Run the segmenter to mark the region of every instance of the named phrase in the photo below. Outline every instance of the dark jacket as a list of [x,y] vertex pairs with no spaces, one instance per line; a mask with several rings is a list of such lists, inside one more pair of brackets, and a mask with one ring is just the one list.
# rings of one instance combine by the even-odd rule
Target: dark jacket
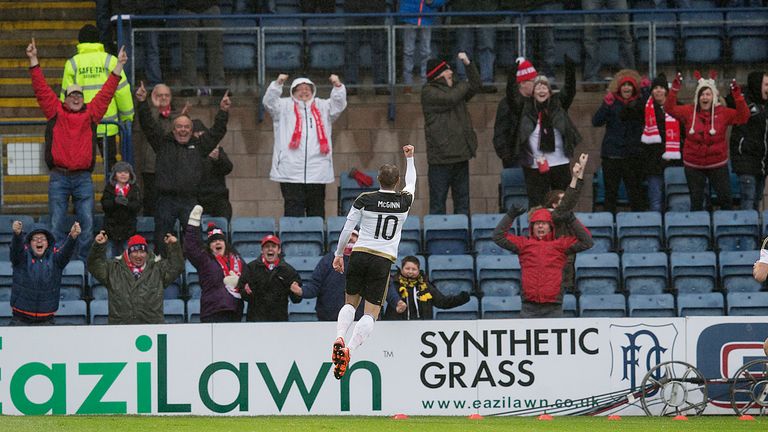
[[[247,265],[239,281],[239,287],[244,299],[248,304],[246,315],[246,320],[250,322],[257,321],[261,322],[288,321],[288,297],[294,303],[299,303],[301,298],[293,294],[290,289],[290,285],[295,281],[301,284],[301,279],[299,275],[291,265],[287,263],[281,258],[279,264],[271,271],[263,264],[261,255],[253,261]],[[250,285],[252,292],[250,296],[245,293],[244,287],[246,283]]]
[[228,157],[223,148],[219,147],[219,159],[213,159],[206,155],[203,159],[202,164],[202,173],[198,189],[198,199],[202,202],[206,202],[218,198],[229,199],[229,192],[226,183],[225,177],[233,171],[233,163]]
[[[533,98],[523,96],[519,91],[519,85],[516,80],[516,66],[508,70],[506,97],[499,102],[495,118],[493,142],[496,154],[504,162],[504,167],[508,167],[517,162],[520,156],[517,141],[517,133],[525,102]],[[564,68],[566,76],[563,89],[550,97],[557,102],[567,112],[575,96],[575,64],[566,55]]]
[[156,170],[155,185],[159,194],[196,196],[198,186],[203,170],[203,158],[207,156],[226,134],[227,130],[228,113],[219,109],[209,133],[205,133],[199,137],[192,137],[187,145],[182,145],[176,142],[171,132],[165,133],[160,123],[152,116],[148,103],[145,101],[138,104],[138,112],[142,130],[147,140],[152,147],[156,154]]
[[601,157],[618,159],[638,156],[642,149],[641,139],[644,127],[644,104],[647,98],[638,97],[626,103],[617,97],[611,106],[603,102],[592,118],[592,123],[594,127],[606,126],[601,148]]
[[520,213],[513,210],[503,216],[493,233],[493,239],[501,247],[519,255],[521,268],[522,282],[522,297],[524,301],[535,303],[562,303],[562,285],[563,269],[567,262],[567,256],[591,248],[593,244],[591,236],[581,223],[570,213],[568,217],[569,223],[576,236],[566,236],[555,238],[554,227],[548,236],[540,240],[536,238],[532,225],[539,220],[548,222],[553,225],[551,213],[545,209],[540,209],[530,218],[529,237],[518,236],[508,233],[513,221]]
[[343,7],[345,12],[355,13],[376,12],[386,12],[388,8],[388,0],[346,0]]
[[[530,166],[533,162],[533,157],[530,151],[529,140],[531,135],[537,127],[539,118],[538,103],[532,98],[528,98],[525,103],[518,127],[515,152],[520,155],[521,165]],[[563,139],[563,148],[565,155],[569,158],[573,156],[575,147],[582,142],[582,138],[575,125],[570,118],[567,112],[561,105],[559,101],[551,97],[546,103],[548,104],[553,128],[559,131]]]
[[[730,154],[732,170],[737,174],[744,174],[756,176],[764,176],[768,174],[768,138],[766,134],[768,119],[766,115],[766,105],[768,101],[763,99],[761,89],[764,72],[756,71],[749,74],[746,90],[745,99],[750,112],[750,118],[746,124],[733,126],[730,139]],[[736,105],[731,94],[726,97],[727,106],[735,109]]]
[[178,278],[184,270],[184,259],[179,242],[167,245],[168,258],[156,257],[152,252],[148,252],[147,260],[143,272],[137,280],[125,262],[126,254],[110,259],[106,259],[106,243],[100,244],[94,242],[88,257],[88,271],[109,290],[109,324],[164,324],[163,303],[164,298],[163,290]]
[[[313,272],[310,280],[302,282],[302,298],[317,298],[315,310],[320,321],[336,321],[338,317],[338,313],[345,303],[345,297],[346,275],[338,272],[333,269],[332,265],[334,258],[334,252],[328,252],[318,263]],[[363,301],[356,312],[355,319],[359,319],[363,313]],[[344,262],[345,268],[348,268],[349,256],[344,255]]]
[[428,164],[451,164],[467,161],[476,156],[477,138],[473,128],[467,107],[467,102],[477,93],[481,86],[480,75],[473,61],[466,69],[469,81],[454,81],[453,86],[449,87],[443,79],[429,81],[423,88],[421,98],[423,112],[425,120],[425,132],[427,147]]
[[125,201],[121,200],[116,201],[117,196],[115,191],[114,168],[109,181],[104,188],[101,200],[101,204],[105,215],[104,228],[110,240],[121,241],[126,240],[136,233],[137,217],[142,207],[142,203],[140,191],[132,168],[131,167],[129,184],[130,188]]
[[[43,229],[38,229],[31,232],[24,237],[24,233],[17,235],[13,235],[10,246],[10,258],[13,270],[13,278],[10,304],[14,314],[19,314],[31,319],[44,319],[49,317],[57,311],[59,306],[62,271],[69,262],[77,242],[68,236],[60,248],[56,248],[53,233]],[[48,241],[48,247],[42,257],[38,259],[34,255],[30,247],[30,242],[33,235],[38,233],[44,233]]]
[[[499,10],[499,0],[450,0],[449,3],[451,12],[489,12]],[[499,22],[503,17],[496,15],[494,16],[455,16],[451,17],[451,24],[482,24]]]
[[[470,300],[470,295],[466,292],[451,296],[441,293],[426,277],[422,271],[417,279],[410,279],[402,277],[399,272],[392,280],[389,290],[394,293],[394,299],[390,301],[390,293],[388,299],[385,320],[433,320],[433,308],[448,309],[463,305]],[[408,307],[403,313],[397,313],[396,308],[398,300],[405,301]]]
[[[242,300],[234,297],[225,286],[224,281],[225,274],[222,267],[213,255],[209,252],[207,247],[202,241],[201,230],[199,226],[187,225],[184,235],[183,250],[185,256],[197,270],[201,287],[200,312],[201,319],[220,312],[238,312],[242,315],[243,307]],[[245,263],[239,255],[235,252],[236,257],[240,260],[240,273],[244,271]],[[236,269],[229,269],[237,272]]]

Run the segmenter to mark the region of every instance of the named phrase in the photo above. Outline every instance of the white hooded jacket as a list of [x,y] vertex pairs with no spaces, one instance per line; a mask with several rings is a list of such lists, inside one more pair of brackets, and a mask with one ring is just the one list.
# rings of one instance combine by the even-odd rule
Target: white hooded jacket
[[[270,180],[282,183],[328,184],[335,181],[333,164],[332,123],[339,117],[346,107],[346,89],[343,85],[332,89],[330,99],[316,98],[316,86],[308,78],[296,78],[291,85],[291,96],[295,87],[301,84],[309,84],[313,90],[313,98],[304,103],[292,97],[281,97],[283,86],[274,81],[268,86],[263,99],[263,104],[273,119],[274,143]],[[312,102],[316,102],[328,140],[329,153],[325,154],[321,153],[317,135],[317,130],[311,109]],[[298,104],[299,117],[302,121],[301,140],[298,148],[290,150],[289,146],[296,124],[296,116],[294,110],[294,103]]]

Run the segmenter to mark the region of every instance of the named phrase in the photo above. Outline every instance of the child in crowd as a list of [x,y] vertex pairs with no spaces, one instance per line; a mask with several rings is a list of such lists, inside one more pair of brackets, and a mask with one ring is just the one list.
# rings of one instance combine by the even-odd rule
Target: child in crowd
[[109,178],[109,182],[105,185],[101,200],[102,208],[105,214],[104,229],[109,239],[110,255],[119,255],[124,250],[127,239],[136,234],[137,216],[142,207],[142,202],[138,185],[136,185],[136,176],[132,167],[128,162],[120,161],[114,165]]

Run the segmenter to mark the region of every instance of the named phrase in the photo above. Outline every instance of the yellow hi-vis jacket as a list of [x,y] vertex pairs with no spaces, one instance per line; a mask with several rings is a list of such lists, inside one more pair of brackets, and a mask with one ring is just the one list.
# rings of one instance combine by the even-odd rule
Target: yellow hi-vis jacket
[[[83,89],[84,102],[88,103],[93,99],[107,79],[117,63],[116,57],[104,51],[104,46],[100,43],[81,43],[77,45],[78,54],[70,58],[65,64],[61,87],[60,99],[64,101],[66,88],[72,84],[79,84]],[[134,117],[134,106],[130,86],[123,72],[116,92],[102,121],[132,121]],[[118,135],[118,125],[100,125],[97,130],[98,135],[106,134],[110,136]]]

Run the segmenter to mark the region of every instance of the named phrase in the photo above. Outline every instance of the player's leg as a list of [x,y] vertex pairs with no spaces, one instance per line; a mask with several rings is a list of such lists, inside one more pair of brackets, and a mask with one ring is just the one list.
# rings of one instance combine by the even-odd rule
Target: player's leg
[[345,293],[345,305],[340,309],[337,320],[337,339],[341,338],[342,340],[346,335],[349,328],[354,321],[355,313],[362,297],[358,294],[353,294]]

